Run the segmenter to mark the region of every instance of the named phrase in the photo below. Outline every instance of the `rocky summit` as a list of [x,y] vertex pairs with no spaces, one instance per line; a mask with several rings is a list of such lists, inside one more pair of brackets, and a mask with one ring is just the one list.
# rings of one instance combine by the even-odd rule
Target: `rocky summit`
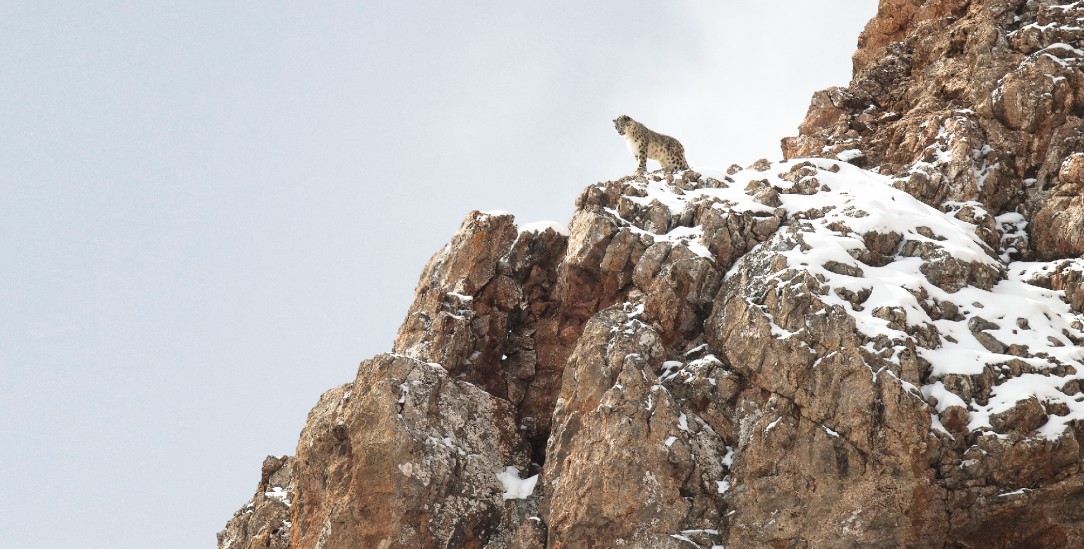
[[886,0],[860,37],[851,85],[816,93],[798,136],[783,139],[784,160],[714,171],[657,172],[589,185],[568,225],[517,225],[509,214],[474,212],[425,267],[392,351],[361,363],[354,381],[326,392],[311,412],[293,457],[267,458],[255,495],[217,535],[220,549],[453,548],[736,548],[907,547],[925,548],[1084,547],[1084,38],[1084,2],[1005,0]]

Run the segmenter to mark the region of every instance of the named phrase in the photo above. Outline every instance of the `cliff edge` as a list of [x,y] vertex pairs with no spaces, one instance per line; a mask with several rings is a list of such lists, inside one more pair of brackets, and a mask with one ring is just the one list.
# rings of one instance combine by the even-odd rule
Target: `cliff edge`
[[567,228],[547,224],[518,227],[509,214],[474,212],[425,267],[392,351],[361,363],[354,381],[326,392],[310,413],[294,457],[268,458],[256,493],[218,535],[219,548],[471,547],[506,548],[1074,547],[1084,545],[1084,165],[1084,2],[885,0],[860,38],[851,85],[816,93],[798,136],[782,140],[786,160],[710,172],[654,173],[588,185]]

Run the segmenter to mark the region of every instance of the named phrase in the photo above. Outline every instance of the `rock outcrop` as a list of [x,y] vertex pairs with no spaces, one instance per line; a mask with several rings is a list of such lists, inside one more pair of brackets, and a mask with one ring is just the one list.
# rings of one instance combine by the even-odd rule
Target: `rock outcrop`
[[886,0],[861,37],[851,86],[817,93],[798,137],[783,140],[787,161],[714,172],[654,173],[594,184],[583,190],[568,229],[552,224],[518,226],[509,214],[472,212],[452,239],[426,266],[392,352],[361,363],[355,381],[327,392],[310,414],[294,458],[268,458],[256,495],[219,533],[220,548],[458,547],[517,548],[642,547],[1074,547],[1084,544],[1084,209],[1084,146],[1080,62],[1084,2]]
[[1084,200],[1081,193],[1084,141],[1084,3],[1028,0],[882,0],[878,13],[862,33],[854,60],[854,78],[849,86],[817,92],[798,136],[782,140],[785,157],[827,156],[840,158],[898,178],[896,185],[936,207],[946,201],[978,201],[994,215],[1017,211],[1029,222],[1033,255],[1020,250],[1022,257],[1048,260],[1084,254]]
[[291,499],[296,493],[296,485],[293,480],[293,459],[287,456],[278,457],[268,456],[263,463],[261,479],[256,493],[247,505],[238,511],[218,536],[218,547],[229,549],[287,549],[291,546],[290,533],[292,525],[290,518]]

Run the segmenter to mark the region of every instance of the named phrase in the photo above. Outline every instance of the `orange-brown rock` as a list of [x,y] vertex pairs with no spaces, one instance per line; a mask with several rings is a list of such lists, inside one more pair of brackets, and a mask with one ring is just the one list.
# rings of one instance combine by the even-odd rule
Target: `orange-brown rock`
[[[725,179],[676,180],[650,175],[594,185],[584,192],[568,238],[555,232],[517,232],[510,217],[474,213],[428,267],[394,353],[363,363],[354,382],[327,393],[310,415],[284,486],[286,507],[256,495],[256,513],[238,512],[219,545],[291,541],[289,547],[588,547],[777,546],[946,547],[1011,546],[1026,538],[1080,541],[1072,513],[1053,505],[1022,507],[1011,498],[1020,489],[1079,497],[1069,478],[1081,469],[1080,421],[1047,428],[1077,414],[1084,363],[1069,347],[1084,342],[1077,283],[1083,269],[1077,261],[1005,264],[1000,248],[1021,230],[973,203],[931,208],[862,170],[834,161],[806,161],[734,171]],[[1033,284],[1061,292],[1016,299],[1049,299],[1040,309],[998,312],[1012,284]],[[947,348],[1004,357],[973,373],[960,373],[931,354]],[[527,499],[507,499],[499,474],[510,467],[542,478]],[[1041,375],[1046,390],[994,407],[1003,383]],[[492,264],[459,269],[458,253],[490,258]],[[1004,532],[999,522],[1027,520],[1038,526]],[[904,223],[882,203],[909,212]],[[480,356],[500,356],[493,365],[480,367]]]
[[816,93],[799,135],[783,141],[787,162],[733,166],[724,173],[650,173],[589,185],[579,197],[568,230],[519,228],[509,214],[472,212],[449,243],[427,263],[392,352],[363,362],[353,382],[327,392],[309,415],[294,458],[268,458],[256,494],[219,535],[219,548],[475,547],[484,548],[764,548],[864,547],[971,548],[1084,546],[1084,203],[1084,53],[1081,48],[1084,2],[1005,0],[885,0],[860,39],[851,85]]
[[1031,248],[1040,260],[1078,256],[1084,253],[1084,204],[1075,176],[1073,155],[1084,152],[1084,82],[1082,45],[1084,4],[1049,1],[1000,0],[881,0],[877,16],[866,26],[854,57],[854,76],[849,86],[816,93],[798,136],[783,139],[784,157],[836,156],[899,178],[898,186],[936,207],[947,201],[978,201],[995,216],[1010,212],[1022,213],[1032,226]]
[[[395,352],[443,365],[455,377],[477,384],[493,395],[508,400],[517,407],[517,420],[525,429],[537,452],[536,460],[541,461],[563,365],[578,335],[582,320],[570,319],[557,301],[558,282],[557,265],[564,259],[567,237],[550,229],[539,232],[518,232],[511,215],[471,212],[451,242],[430,260],[420,278],[414,301],[395,341]],[[571,301],[577,302],[582,298],[574,294]]]
[[501,495],[506,491],[495,474],[512,465],[526,472],[529,458],[528,447],[518,430],[512,405],[469,383],[455,379],[438,365],[399,355],[381,355],[360,365],[356,381],[325,393],[310,414],[301,437],[293,467],[296,486],[292,508],[292,547],[481,547],[502,528],[514,529],[501,523],[507,506]]
[[[629,545],[635,547],[681,547],[682,541],[674,536],[692,533],[705,534],[719,525],[725,505],[719,483],[725,482],[726,470],[722,463],[727,450],[723,437],[674,397],[659,375],[666,353],[661,336],[641,321],[642,305],[628,304],[609,308],[593,318],[569,361],[555,415],[557,422],[549,446],[544,480],[547,493],[543,511],[549,527],[548,547],[580,547]],[[717,542],[718,532],[707,537]]]
[[289,549],[291,545],[291,524],[290,508],[296,493],[296,485],[293,479],[293,458],[268,456],[263,463],[260,483],[252,499],[234,515],[217,537],[219,547],[235,549]]

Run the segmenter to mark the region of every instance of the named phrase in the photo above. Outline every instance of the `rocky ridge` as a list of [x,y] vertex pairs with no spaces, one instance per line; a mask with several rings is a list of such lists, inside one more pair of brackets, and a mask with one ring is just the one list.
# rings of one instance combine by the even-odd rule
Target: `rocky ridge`
[[1084,254],[1084,73],[1084,3],[1030,0],[881,0],[878,13],[862,33],[854,60],[854,78],[849,86],[817,92],[798,136],[782,140],[786,158],[810,156],[838,157],[898,178],[897,185],[935,207],[947,200],[977,201],[994,214],[1017,210],[1030,224],[1031,250],[1019,250],[1020,257],[1046,260]]
[[1076,131],[1078,99],[1057,93],[1058,82],[1081,78],[1074,56],[1083,34],[1084,3],[886,1],[861,37],[851,86],[817,93],[799,136],[783,141],[787,161],[726,170],[635,176],[588,186],[567,229],[547,224],[518,227],[508,214],[473,212],[422,272],[416,295],[391,352],[361,363],[355,381],[327,392],[310,414],[294,458],[268,458],[256,496],[219,533],[220,548],[289,547],[1067,547],[1084,543],[1084,380],[1084,237],[1079,236],[1082,143],[1062,138]]

